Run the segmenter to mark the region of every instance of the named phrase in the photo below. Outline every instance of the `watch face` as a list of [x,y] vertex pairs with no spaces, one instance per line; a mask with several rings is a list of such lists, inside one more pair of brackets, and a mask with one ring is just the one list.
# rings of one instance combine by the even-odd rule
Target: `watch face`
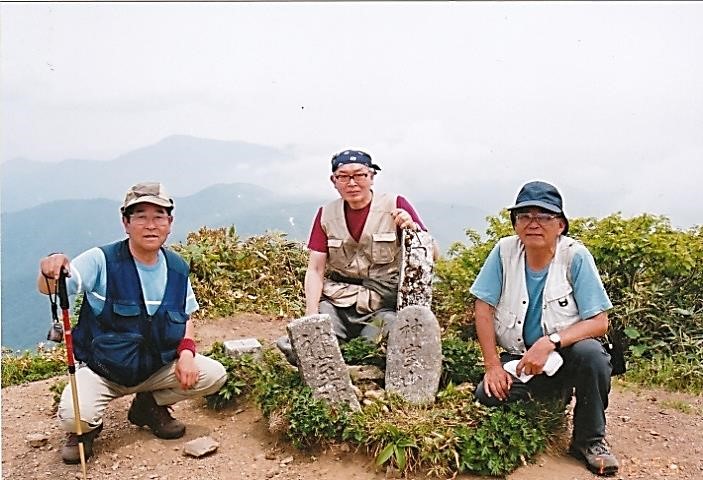
[[549,336],[550,341],[551,341],[554,343],[560,343],[560,336],[558,333],[554,333]]

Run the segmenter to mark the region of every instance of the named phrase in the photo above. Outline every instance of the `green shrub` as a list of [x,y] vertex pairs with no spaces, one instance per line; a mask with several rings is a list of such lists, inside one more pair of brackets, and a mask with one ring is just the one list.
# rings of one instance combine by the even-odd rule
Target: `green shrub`
[[433,302],[432,309],[444,328],[450,330],[460,328],[472,320],[474,298],[469,292],[469,288],[478,274],[485,260],[499,238],[512,234],[512,228],[507,210],[504,210],[498,217],[486,217],[488,224],[486,241],[482,239],[479,233],[471,229],[466,229],[467,244],[456,242],[450,246],[447,257],[439,259],[435,265],[435,284],[433,290]]
[[445,385],[451,382],[456,385],[466,382],[469,382],[475,385],[482,379],[484,372],[482,353],[478,344],[473,341],[466,341],[454,336],[450,336],[442,339],[442,352],[443,356],[441,385]]
[[357,337],[340,345],[341,352],[346,365],[374,365],[380,368],[385,368],[385,348],[381,343],[377,344],[363,337]]
[[201,307],[197,313],[198,317],[215,317],[231,315],[236,312],[255,312],[294,317],[302,315],[304,311],[303,281],[307,265],[307,254],[302,244],[286,240],[283,233],[269,233],[241,240],[233,226],[228,228],[209,229],[203,228],[188,235],[185,244],[173,245],[174,249],[190,264],[192,285]]
[[3,350],[2,355],[2,387],[40,380],[56,376],[67,372],[67,361],[65,347],[63,343],[51,348],[39,344],[36,352],[26,351],[20,354],[15,354],[13,351]]
[[526,463],[528,459],[544,449],[555,432],[558,431],[563,421],[563,410],[556,405],[543,405],[536,402],[520,402],[492,409],[489,415],[484,416],[476,428],[459,427],[456,432],[459,438],[460,457],[459,470],[492,475],[503,475]]
[[303,383],[297,370],[290,366],[286,360],[277,352],[271,349],[263,351],[263,365],[260,375],[254,383],[253,397],[255,401],[266,417],[270,416],[274,411],[288,412],[295,396],[301,394],[304,387]]
[[222,342],[215,342],[210,351],[204,354],[218,361],[225,367],[227,374],[227,380],[216,394],[209,395],[206,399],[209,407],[217,409],[225,408],[234,402],[238,397],[248,394],[253,388],[254,381],[258,378],[261,373],[261,367],[251,354],[245,354],[235,358],[228,355]]
[[302,448],[324,443],[328,441],[340,439],[348,421],[350,410],[343,405],[332,406],[327,402],[313,397],[310,388],[304,388],[292,395],[288,420],[289,428],[287,433],[294,446]]

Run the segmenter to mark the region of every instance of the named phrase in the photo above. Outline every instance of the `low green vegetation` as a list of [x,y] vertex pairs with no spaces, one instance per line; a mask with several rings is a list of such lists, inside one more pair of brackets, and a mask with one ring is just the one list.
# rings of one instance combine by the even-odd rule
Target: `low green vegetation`
[[340,349],[346,365],[374,365],[385,369],[385,349],[382,343],[375,343],[370,341],[363,337],[358,337],[340,345]]
[[661,405],[666,408],[676,410],[683,413],[692,415],[695,414],[703,415],[703,410],[699,407],[694,406],[682,400],[666,400],[661,402]]
[[25,351],[19,354],[8,350],[3,350],[2,355],[2,360],[1,377],[2,387],[50,378],[67,372],[66,355],[65,346],[61,344],[52,348],[40,345],[35,352],[29,351]]
[[193,287],[201,309],[195,314],[201,318],[226,316],[238,312],[253,312],[291,317],[301,316],[304,311],[303,281],[307,264],[307,253],[300,243],[287,240],[283,233],[269,233],[244,239],[238,236],[234,227],[213,229],[202,228],[197,232],[188,233],[186,242],[172,247],[190,264]]
[[[388,395],[356,412],[314,398],[310,389],[304,386],[297,371],[288,364],[276,350],[266,349],[258,363],[246,354],[235,361],[223,359],[224,351],[221,344],[216,344],[208,355],[225,363],[229,377],[228,381],[215,396],[223,401],[209,399],[208,404],[222,408],[240,399],[250,398],[257,404],[267,419],[270,432],[288,439],[296,448],[310,448],[336,442],[346,442],[365,449],[374,456],[377,467],[391,466],[403,472],[421,469],[436,475],[450,475],[454,472],[470,472],[493,475],[503,475],[523,464],[550,444],[564,425],[563,406],[532,403],[522,403],[494,409],[481,406],[473,397],[473,383],[480,379],[481,373],[476,367],[478,348],[473,342],[452,338],[444,341],[442,346],[453,373],[445,372],[443,379],[460,378],[467,382],[456,387],[450,380],[439,393],[437,403],[429,406],[414,406],[393,395]],[[356,340],[343,347],[347,355],[354,353],[358,364],[372,364],[384,346]],[[244,384],[250,385],[249,389],[239,388]],[[231,395],[237,388],[239,393]]]

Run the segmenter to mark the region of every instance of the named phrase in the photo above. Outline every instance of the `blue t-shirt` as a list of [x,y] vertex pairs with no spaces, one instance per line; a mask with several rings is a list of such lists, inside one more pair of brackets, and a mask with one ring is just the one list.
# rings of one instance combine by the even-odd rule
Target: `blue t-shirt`
[[[96,247],[84,252],[71,261],[70,268],[71,276],[67,280],[67,288],[69,296],[87,291],[88,302],[97,316],[103,310],[106,293],[106,259],[103,251]],[[158,309],[164,296],[167,280],[167,266],[163,252],[159,249],[157,263],[153,265],[145,265],[135,260],[136,265],[148,314],[153,315]],[[198,310],[199,306],[197,302],[189,280],[187,286],[186,311],[189,315]]]
[[[577,306],[580,318],[587,319],[611,308],[612,304],[604,288],[592,255],[584,248],[580,248],[574,255],[571,267],[571,278],[574,298]],[[525,267],[526,283],[529,299],[528,309],[523,327],[523,337],[528,348],[544,335],[541,324],[543,290],[545,286],[549,266],[539,271],[531,271],[526,263]],[[498,304],[502,292],[503,272],[500,257],[500,248],[497,243],[490,253],[470,289],[471,294],[494,307]]]

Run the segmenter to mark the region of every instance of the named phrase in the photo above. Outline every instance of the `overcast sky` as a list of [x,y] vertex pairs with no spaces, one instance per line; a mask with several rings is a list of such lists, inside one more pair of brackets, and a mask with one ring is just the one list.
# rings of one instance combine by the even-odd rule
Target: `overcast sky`
[[348,146],[367,150],[383,168],[375,186],[414,198],[434,195],[481,207],[492,214],[511,203],[522,182],[537,178],[554,182],[563,190],[567,214],[600,216],[621,210],[626,216],[643,212],[667,214],[678,227],[703,223],[703,3],[360,3],[291,3],[1,4],[0,42],[2,118],[1,157],[53,161],[69,158],[106,160],[174,134],[260,143],[283,149],[294,158],[284,171],[271,171],[268,186],[288,191],[330,193],[328,163],[332,154]]

